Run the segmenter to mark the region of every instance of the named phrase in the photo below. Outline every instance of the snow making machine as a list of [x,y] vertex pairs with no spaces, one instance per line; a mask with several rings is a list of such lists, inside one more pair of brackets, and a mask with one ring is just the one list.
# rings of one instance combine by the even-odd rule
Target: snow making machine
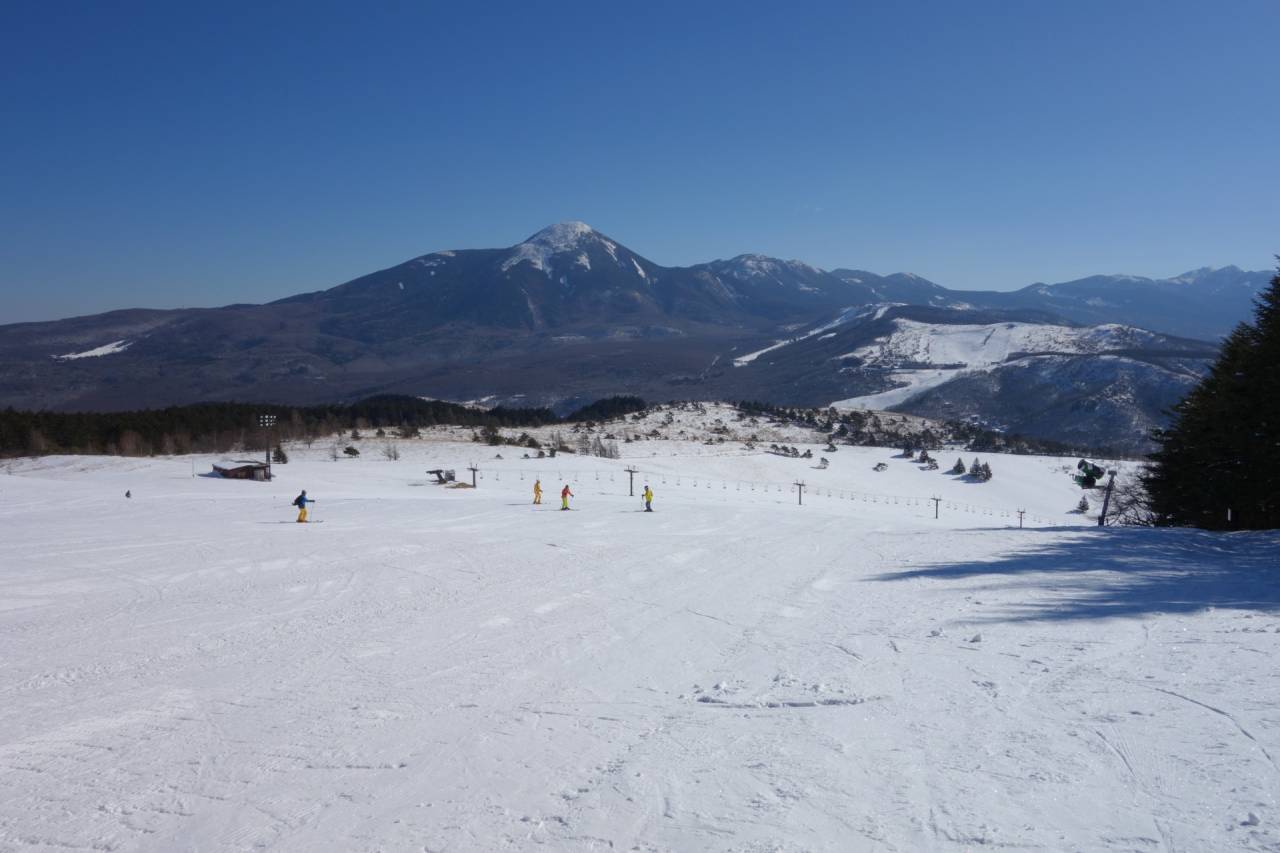
[[1082,489],[1091,489],[1097,487],[1098,481],[1101,480],[1106,473],[1102,467],[1081,458],[1077,465],[1078,473],[1072,477],[1076,483],[1080,485]]

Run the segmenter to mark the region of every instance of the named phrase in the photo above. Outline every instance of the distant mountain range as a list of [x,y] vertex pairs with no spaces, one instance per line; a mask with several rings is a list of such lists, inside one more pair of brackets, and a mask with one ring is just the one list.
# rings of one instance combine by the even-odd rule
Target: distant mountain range
[[[687,267],[662,267],[580,222],[550,225],[512,248],[434,252],[331,288],[264,304],[160,311],[135,309],[58,321],[0,326],[0,405],[67,410],[138,408],[208,400],[327,402],[391,392],[455,399],[549,404],[564,410],[590,398],[628,391],[653,399],[726,397],[796,404],[889,405],[923,414],[952,414],[1034,434],[1133,446],[1213,357],[1217,339],[1250,315],[1253,297],[1266,285],[1271,273],[1203,269],[1165,280],[1107,275],[1010,292],[954,291],[908,273],[881,275],[853,269],[820,270],[804,263],[749,254]],[[920,379],[940,362],[905,359],[902,341],[960,341],[1014,323],[989,339],[1010,343],[1003,351],[965,345],[941,381]],[[1110,324],[1098,333],[1073,327]],[[896,384],[911,389],[883,395]]]

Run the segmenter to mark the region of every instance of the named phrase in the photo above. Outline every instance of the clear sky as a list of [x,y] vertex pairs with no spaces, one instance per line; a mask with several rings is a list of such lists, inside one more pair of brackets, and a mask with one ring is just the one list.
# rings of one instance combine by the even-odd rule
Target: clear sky
[[1204,265],[1269,269],[1280,241],[1280,2],[1181,2],[668,3],[630,3],[4,3],[0,42],[0,322],[54,318],[130,306],[165,307],[263,301],[332,285],[435,249],[510,246],[552,221],[580,218],[659,264],[687,264],[749,251],[883,272],[912,271],[951,287],[1001,289],[1110,271],[1162,277]]

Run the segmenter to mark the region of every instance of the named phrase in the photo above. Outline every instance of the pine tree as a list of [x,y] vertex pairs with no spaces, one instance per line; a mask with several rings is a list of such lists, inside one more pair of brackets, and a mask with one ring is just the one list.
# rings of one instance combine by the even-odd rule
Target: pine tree
[[964,475],[967,471],[967,470],[961,458],[957,458],[956,462],[952,469],[951,468],[949,473],[955,475]]
[[1280,529],[1280,273],[1259,296],[1253,323],[1243,323],[1225,340],[1219,358],[1207,375],[1174,409],[1171,427],[1152,436],[1160,446],[1143,478],[1156,524],[1188,525],[1211,529]]

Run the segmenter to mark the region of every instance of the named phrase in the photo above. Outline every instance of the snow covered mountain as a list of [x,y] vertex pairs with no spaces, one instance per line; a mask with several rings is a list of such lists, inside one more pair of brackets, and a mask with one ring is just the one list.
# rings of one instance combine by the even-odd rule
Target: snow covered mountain
[[[882,275],[851,268],[825,271],[800,261],[750,254],[684,267],[661,266],[580,221],[547,226],[512,247],[435,251],[330,288],[266,304],[169,311],[130,310],[60,321],[0,326],[0,405],[39,409],[122,409],[211,400],[342,401],[387,391],[462,400],[483,398],[570,407],[599,396],[628,391],[655,399],[724,397],[812,405],[888,393],[877,402],[925,406],[898,386],[930,390],[930,411],[968,411],[942,390],[961,378],[956,369],[929,363],[935,379],[889,367],[889,354],[908,346],[906,330],[876,359],[862,351],[896,319],[916,319],[919,337],[939,336],[937,347],[959,346],[957,334],[942,327],[1012,322],[1057,327],[1117,324],[1192,334],[1201,328],[1211,339],[1248,315],[1248,305],[1268,275],[1230,268],[1198,270],[1166,281],[1110,276],[1002,293],[953,291],[910,273]],[[1128,355],[1126,371],[1114,381],[1131,384],[1144,413],[1182,391],[1197,368],[1138,368]],[[1011,380],[979,416],[1013,428],[1038,421],[1009,415],[1012,396],[1030,392]],[[1013,361],[982,354],[983,373],[998,377]],[[1095,398],[1104,374],[1071,380]],[[1051,351],[1076,360],[1113,354],[1117,346],[1100,352]],[[1009,342],[1010,347],[1031,346],[1038,332]],[[1198,366],[1214,345],[1194,345]],[[976,362],[958,357],[967,367],[965,382],[973,382]],[[1151,347],[1141,344],[1139,361],[1149,365]],[[1142,389],[1165,386],[1169,393],[1150,395]],[[1156,416],[1129,419],[1140,426]]]
[[662,267],[581,222],[569,221],[550,226],[507,249],[439,251],[354,280],[334,288],[282,300],[291,306],[315,306],[329,316],[325,330],[363,338],[412,334],[424,327],[457,322],[538,332],[595,324],[594,328],[572,330],[579,334],[602,336],[616,333],[618,325],[641,327],[622,331],[631,337],[655,332],[664,338],[687,323],[763,328],[774,322],[808,320],[813,313],[860,301],[862,297],[837,278],[804,264],[752,255],[690,267]]
[[438,251],[351,281],[337,287],[284,300],[288,305],[316,307],[331,318],[325,325],[328,330],[368,338],[373,331],[379,339],[450,323],[472,323],[485,326],[536,330],[619,316],[661,316],[664,290],[655,286],[659,267],[581,222],[563,222],[543,229],[517,245],[504,249]]
[[[27,408],[125,408],[212,399],[270,399],[301,402],[332,400],[391,390],[467,399],[496,395],[536,394],[551,402],[635,382],[666,389],[701,373],[740,341],[760,339],[880,295],[805,264],[752,254],[690,267],[662,267],[579,221],[554,224],[507,248],[436,251],[328,289],[293,296],[270,304],[172,311],[124,311],[70,320],[0,326],[0,403]],[[573,376],[565,375],[565,346],[586,348],[573,354]]]
[[846,313],[767,347],[735,357],[731,385],[744,390],[753,386],[776,386],[783,401],[796,403],[823,394],[835,408],[888,409],[936,418],[967,420],[1000,430],[1133,451],[1148,447],[1147,434],[1200,377],[1217,352],[1214,345],[1116,324],[1087,327],[1071,326],[1028,312],[943,309],[917,306],[885,305]]

